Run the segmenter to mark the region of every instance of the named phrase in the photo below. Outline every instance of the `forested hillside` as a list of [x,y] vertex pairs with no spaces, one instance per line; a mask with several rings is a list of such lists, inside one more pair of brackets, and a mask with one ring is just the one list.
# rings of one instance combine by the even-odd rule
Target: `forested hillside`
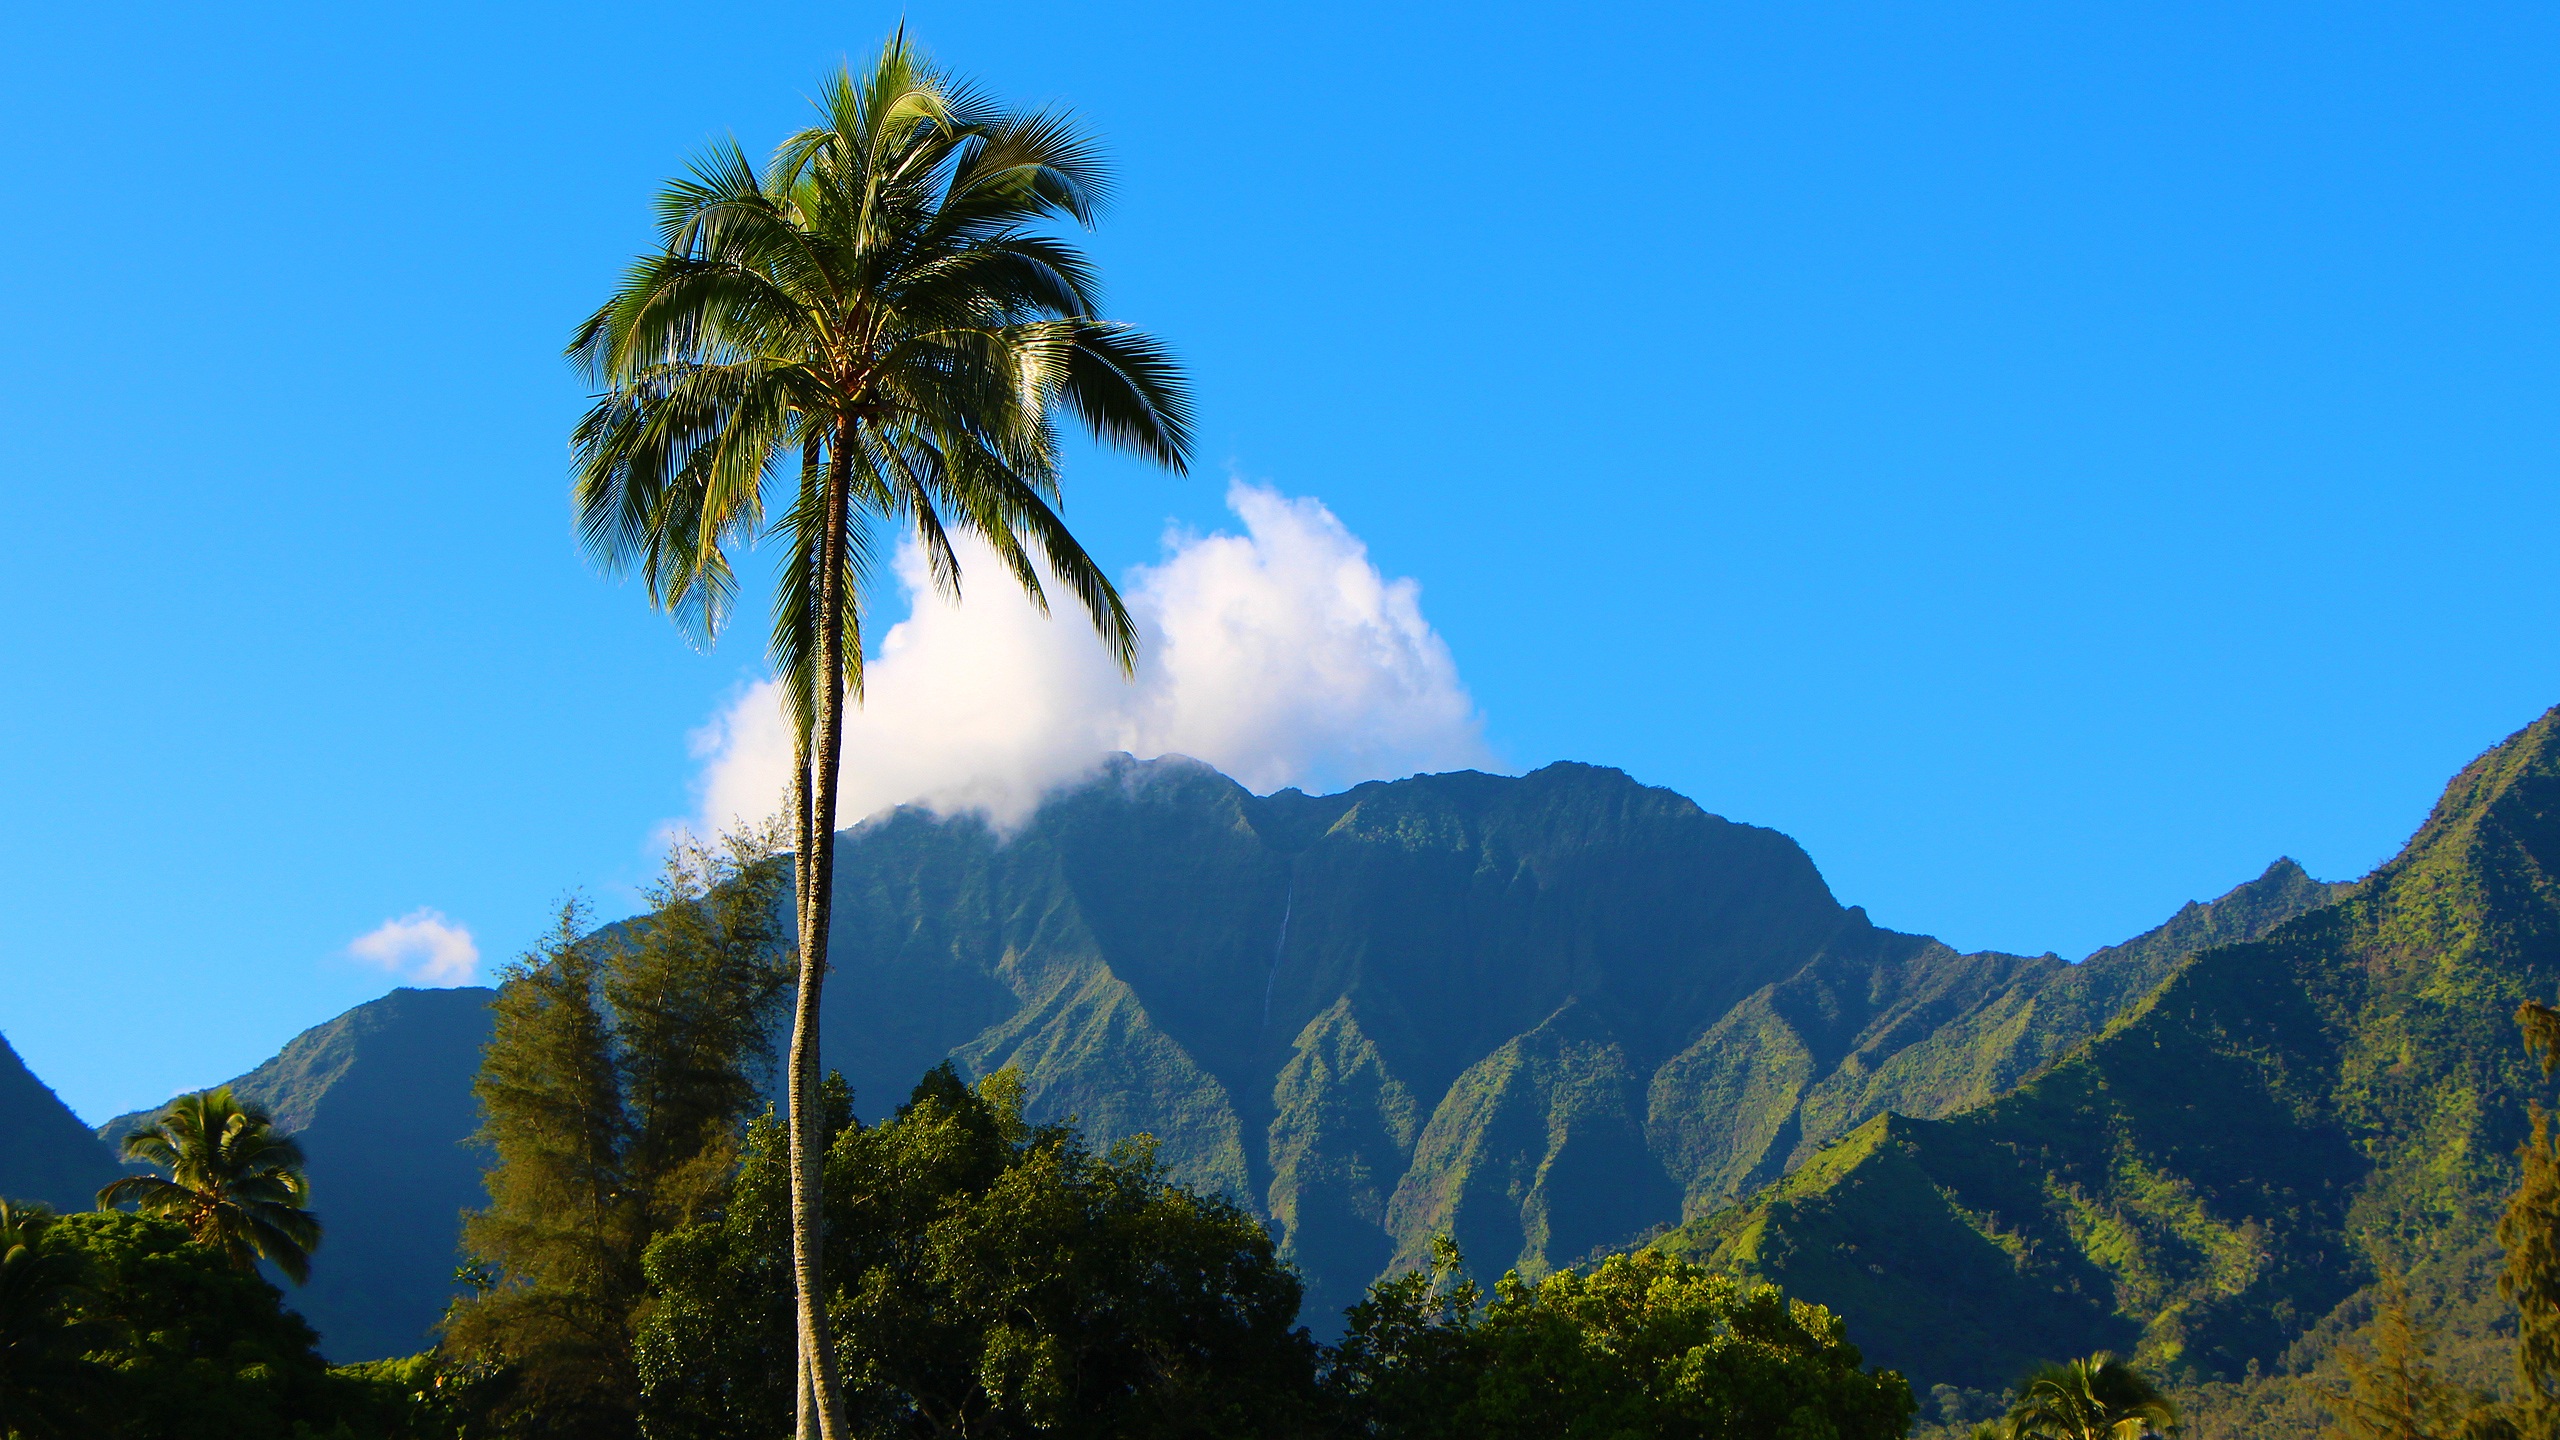
[[2552,712],[2463,770],[2409,845],[2339,904],[2294,919],[2257,940],[2198,953],[2087,1048],[1995,1103],[1948,1120],[1879,1116],[1837,1143],[1768,1194],[1684,1228],[1665,1247],[1774,1280],[1842,1310],[1869,1356],[1928,1382],[1995,1387],[2037,1357],[2111,1346],[2196,1380],[2306,1370],[2364,1309],[2363,1289],[2385,1270],[2405,1271],[2425,1317],[2444,1328],[2457,1379],[2486,1386],[2502,1380],[2494,1231],[2538,1080],[2509,1017],[2523,998],[2549,1000],[2560,985],[2560,712]]

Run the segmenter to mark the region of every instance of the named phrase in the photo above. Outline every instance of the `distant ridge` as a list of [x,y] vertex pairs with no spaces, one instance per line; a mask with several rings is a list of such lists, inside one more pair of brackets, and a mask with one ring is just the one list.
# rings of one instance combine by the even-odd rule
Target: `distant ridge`
[[93,1208],[96,1192],[120,1173],[112,1154],[25,1064],[5,1038],[0,1036],[0,1198],[40,1202],[62,1211]]

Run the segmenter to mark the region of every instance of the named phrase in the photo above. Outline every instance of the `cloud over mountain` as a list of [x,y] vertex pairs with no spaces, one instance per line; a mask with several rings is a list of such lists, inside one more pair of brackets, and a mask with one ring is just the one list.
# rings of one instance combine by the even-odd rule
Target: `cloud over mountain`
[[[1057,614],[1044,618],[1016,591],[982,547],[961,546],[967,603],[957,606],[933,591],[913,546],[895,562],[912,611],[883,637],[866,671],[867,701],[848,717],[839,815],[846,823],[884,807],[915,800],[947,812],[979,810],[1003,826],[1020,822],[1049,790],[1086,772],[1106,752],[1183,753],[1213,764],[1256,790],[1338,787],[1358,780],[1493,763],[1478,714],[1446,645],[1422,616],[1417,582],[1383,577],[1359,540],[1320,502],[1237,481],[1226,496],[1245,533],[1168,533],[1161,561],[1134,569],[1122,588],[1143,636],[1138,676],[1124,682],[1071,599],[1053,586]],[[715,827],[776,810],[788,774],[790,746],[774,683],[751,685],[696,735],[702,824]]]
[[432,908],[420,908],[383,924],[348,943],[347,955],[383,970],[406,983],[425,986],[470,985],[476,976],[479,954],[471,931]]

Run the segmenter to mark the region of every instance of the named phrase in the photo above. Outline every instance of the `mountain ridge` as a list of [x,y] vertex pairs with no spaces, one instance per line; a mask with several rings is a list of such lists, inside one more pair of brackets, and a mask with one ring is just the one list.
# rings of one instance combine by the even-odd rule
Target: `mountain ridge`
[[1877,1116],[1758,1197],[1684,1226],[1664,1246],[1823,1297],[1873,1358],[1928,1381],[1986,1388],[2005,1383],[2036,1354],[2114,1347],[2197,1382],[2308,1371],[2380,1274],[2406,1274],[2426,1316],[2447,1330],[2460,1382],[2495,1387],[2494,1222],[2510,1183],[2527,1100],[2543,1090],[2507,1018],[2522,998],[2546,998],[2560,981],[2560,716],[2553,710],[2464,767],[2404,849],[2333,904],[2297,915],[2248,940],[2197,950],[2084,1046],[1989,1104],[1943,1119]]

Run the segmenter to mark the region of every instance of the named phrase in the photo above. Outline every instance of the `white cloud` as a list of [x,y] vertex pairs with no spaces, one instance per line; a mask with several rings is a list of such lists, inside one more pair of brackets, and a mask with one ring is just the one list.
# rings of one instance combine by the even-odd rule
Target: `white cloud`
[[[867,703],[847,716],[840,824],[901,802],[984,812],[1002,826],[1020,822],[1048,791],[1087,772],[1106,752],[1183,753],[1212,764],[1254,789],[1334,789],[1362,780],[1492,763],[1480,720],[1447,647],[1422,616],[1416,581],[1384,579],[1361,544],[1322,503],[1237,481],[1226,497],[1245,534],[1168,534],[1160,563],[1136,568],[1122,588],[1143,636],[1138,677],[1123,681],[1072,599],[1053,587],[1056,616],[1040,617],[982,549],[962,548],[967,603],[955,606],[933,592],[912,546],[896,562],[912,613],[884,636],[866,671]],[[694,737],[705,831],[777,809],[789,771],[790,741],[773,682],[751,685]]]
[[480,956],[470,931],[433,909],[421,908],[384,924],[348,943],[347,953],[402,980],[429,986],[458,986],[473,982]]

